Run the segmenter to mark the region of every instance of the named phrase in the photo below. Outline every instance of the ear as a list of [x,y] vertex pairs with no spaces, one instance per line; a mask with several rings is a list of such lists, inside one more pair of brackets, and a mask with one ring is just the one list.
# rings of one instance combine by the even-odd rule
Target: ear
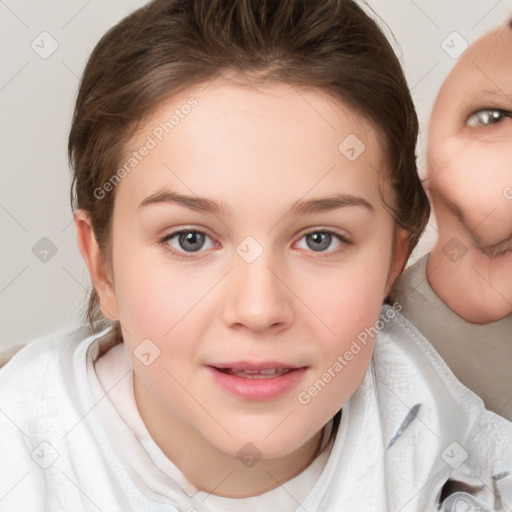
[[99,298],[101,309],[104,316],[112,320],[118,320],[118,308],[113,283],[108,271],[108,266],[100,249],[92,226],[89,214],[84,210],[77,210],[74,214],[74,221],[76,229],[78,246],[81,254],[87,266],[94,287]]
[[396,228],[393,245],[393,249],[391,262],[385,289],[384,298],[386,298],[390,292],[395,281],[401,275],[410,255],[409,246],[410,240],[410,236],[409,232],[401,228]]

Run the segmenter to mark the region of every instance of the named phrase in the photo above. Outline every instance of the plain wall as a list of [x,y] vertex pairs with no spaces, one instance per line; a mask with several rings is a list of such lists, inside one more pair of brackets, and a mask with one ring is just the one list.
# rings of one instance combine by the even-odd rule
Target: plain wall
[[[2,47],[0,78],[1,151],[0,204],[0,350],[79,323],[90,283],[89,275],[77,247],[69,197],[71,177],[67,161],[66,146],[77,87],[88,56],[99,39],[112,25],[146,1],[124,0],[74,0],[60,1],[10,0],[0,3],[0,43]],[[382,19],[396,39],[393,44],[404,66],[421,121],[421,134],[418,148],[420,175],[425,173],[424,151],[428,117],[440,85],[457,60],[454,54],[489,30],[506,21],[512,14],[511,0],[368,0],[368,4]],[[415,260],[430,249],[436,235],[435,224],[433,220],[413,256]]]

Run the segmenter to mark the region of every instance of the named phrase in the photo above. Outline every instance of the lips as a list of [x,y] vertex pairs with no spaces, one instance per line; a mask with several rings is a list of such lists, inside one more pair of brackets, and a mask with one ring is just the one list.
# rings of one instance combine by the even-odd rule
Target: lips
[[308,366],[296,366],[278,361],[250,362],[245,361],[224,363],[216,363],[207,366],[214,383],[220,387],[224,392],[243,400],[256,401],[277,399],[297,387],[304,378],[308,370]]
[[209,365],[218,369],[233,369],[241,371],[252,370],[258,370],[277,369],[281,368],[286,369],[294,369],[302,367],[300,366],[295,366],[287,363],[276,361],[248,362],[250,361],[236,361],[238,362],[216,363]]

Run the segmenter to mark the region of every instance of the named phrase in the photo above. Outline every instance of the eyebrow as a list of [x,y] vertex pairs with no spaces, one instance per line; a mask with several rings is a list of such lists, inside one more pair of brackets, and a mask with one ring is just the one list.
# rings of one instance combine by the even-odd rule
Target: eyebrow
[[224,202],[218,203],[210,199],[183,195],[171,191],[163,190],[149,196],[142,201],[138,207],[140,209],[151,205],[164,203],[165,204],[178,204],[195,211],[201,211],[214,214],[230,215],[230,210]]
[[512,95],[497,87],[493,88],[495,89],[483,89],[479,91],[479,93],[484,95],[491,96],[504,96],[510,99]]
[[[233,212],[225,202],[217,202],[211,199],[184,195],[167,190],[163,190],[149,196],[142,201],[138,207],[140,209],[156,204],[177,204],[185,207],[191,210],[209,213],[216,215],[223,215],[228,216]],[[307,200],[298,200],[289,207],[289,213],[296,216],[301,215],[326,212],[346,207],[363,207],[369,211],[374,213],[374,208],[372,204],[364,198],[348,194],[342,194],[329,197]]]

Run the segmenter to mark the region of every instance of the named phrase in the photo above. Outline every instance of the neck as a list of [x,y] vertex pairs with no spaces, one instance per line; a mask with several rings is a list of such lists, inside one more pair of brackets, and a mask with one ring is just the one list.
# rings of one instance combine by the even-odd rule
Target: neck
[[[469,234],[462,232],[440,232],[438,241],[431,252],[427,265],[427,273],[429,284],[444,303],[459,316],[472,323],[486,324],[512,314],[512,251],[493,259],[482,253],[480,249],[476,248]],[[456,237],[461,244],[458,248],[449,241]]]
[[[318,454],[322,437],[322,431],[316,433],[302,446],[288,455],[273,459],[248,460],[243,461],[241,456],[234,455],[221,451],[210,444],[201,436],[167,411],[160,405],[134,373],[134,392],[137,405],[142,418],[151,436],[162,451],[178,468],[188,480],[198,489],[218,496],[233,498],[244,498],[258,495],[278,487],[304,470],[315,458]],[[250,457],[250,447],[246,448]]]

